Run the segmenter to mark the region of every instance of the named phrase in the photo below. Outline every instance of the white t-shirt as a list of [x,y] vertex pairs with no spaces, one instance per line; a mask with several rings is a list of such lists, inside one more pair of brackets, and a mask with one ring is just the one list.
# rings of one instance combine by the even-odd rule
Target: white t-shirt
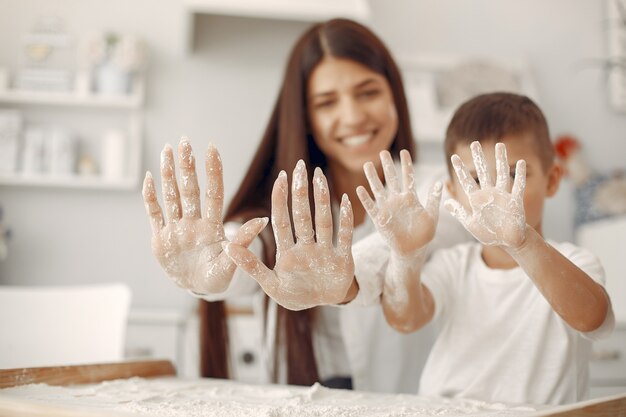
[[[435,301],[434,322],[440,331],[423,372],[419,391],[421,395],[470,398],[508,403],[563,404],[582,400],[587,396],[589,377],[588,364],[590,357],[592,339],[609,335],[615,323],[611,309],[603,325],[594,332],[583,334],[572,328],[559,317],[531,280],[520,267],[509,269],[491,269],[485,265],[481,255],[481,244],[467,243],[436,252],[424,267],[421,280],[430,289]],[[570,243],[549,243],[601,285],[605,282],[604,272],[597,258],[589,252]]]

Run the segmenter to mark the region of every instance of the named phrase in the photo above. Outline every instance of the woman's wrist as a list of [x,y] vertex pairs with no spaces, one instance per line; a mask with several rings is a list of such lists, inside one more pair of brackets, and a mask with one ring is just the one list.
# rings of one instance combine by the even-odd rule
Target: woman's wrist
[[355,277],[354,277],[348,290],[345,297],[344,298],[340,303],[341,304],[346,304],[350,302],[355,299],[358,293],[359,289],[358,283]]

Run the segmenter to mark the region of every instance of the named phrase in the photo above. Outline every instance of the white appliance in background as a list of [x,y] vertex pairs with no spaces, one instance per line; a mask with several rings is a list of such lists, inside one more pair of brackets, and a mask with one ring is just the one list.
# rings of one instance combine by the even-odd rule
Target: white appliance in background
[[624,264],[626,257],[626,215],[615,217],[584,224],[578,228],[576,238],[578,245],[589,250],[599,258],[606,272],[607,283],[606,288],[611,298],[616,321],[626,323],[626,274]]
[[590,397],[594,398],[626,392],[626,275],[624,265],[626,257],[626,214],[607,219],[586,223],[578,228],[576,237],[578,245],[591,251],[599,258],[605,270],[607,283],[605,288],[610,295],[616,322],[615,328],[610,337],[594,342],[592,358],[590,365]]

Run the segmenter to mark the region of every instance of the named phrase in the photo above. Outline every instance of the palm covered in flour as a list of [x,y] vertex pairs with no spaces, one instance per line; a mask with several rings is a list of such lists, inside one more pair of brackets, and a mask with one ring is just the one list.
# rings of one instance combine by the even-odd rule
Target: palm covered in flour
[[479,142],[473,142],[470,146],[479,184],[472,177],[458,155],[453,155],[451,159],[458,180],[469,201],[469,208],[465,208],[457,201],[452,199],[445,201],[445,206],[458,221],[477,239],[485,245],[495,245],[513,248],[519,247],[525,239],[526,224],[523,198],[525,186],[526,172],[525,160],[517,161],[513,186],[510,192],[510,170],[507,158],[505,144],[497,143],[495,148],[496,160],[496,180],[495,185],[489,173],[489,168]]
[[253,253],[237,244],[226,245],[226,251],[236,264],[250,274],[270,297],[285,308],[292,310],[299,310],[325,304],[337,304],[344,300],[354,276],[354,265],[351,252],[353,225],[353,212],[346,194],[341,200],[336,248],[333,244],[333,223],[329,191],[327,181],[320,168],[316,168],[313,179],[315,218],[315,232],[313,227],[308,195],[308,181],[306,169],[303,161],[299,161],[293,173],[292,190],[292,210],[295,241],[293,236],[288,206],[288,184],[286,172],[282,171],[275,182],[272,193],[272,225],[276,242],[276,262],[273,270],[264,265]]
[[[167,275],[172,278],[177,285],[200,293],[215,293],[224,291],[232,279],[236,266],[222,249],[227,242],[222,221],[222,212],[224,195],[222,165],[217,149],[212,146],[208,148],[205,165],[207,178],[205,212],[201,214],[201,207],[198,182],[195,169],[195,161],[190,143],[184,137],[179,144],[179,168],[181,180],[180,192],[176,177],[173,152],[170,146],[165,147],[161,155],[161,167],[162,191],[166,216],[159,205],[153,178],[148,171],[143,186],[143,197],[145,206],[152,228],[152,251]],[[242,225],[232,241],[245,246],[250,244],[267,223],[267,219],[254,219]]]
[[378,231],[383,237],[396,255],[405,258],[417,255],[434,237],[438,217],[441,194],[441,183],[436,183],[432,190],[425,207],[420,204],[414,185],[414,172],[410,154],[404,150],[400,152],[402,177],[401,185],[392,158],[388,151],[381,152],[380,156],[387,187],[384,187],[376,172],[373,163],[369,162],[364,165],[364,170],[374,196],[375,202],[370,196],[364,187],[360,186],[357,190],[358,196]]

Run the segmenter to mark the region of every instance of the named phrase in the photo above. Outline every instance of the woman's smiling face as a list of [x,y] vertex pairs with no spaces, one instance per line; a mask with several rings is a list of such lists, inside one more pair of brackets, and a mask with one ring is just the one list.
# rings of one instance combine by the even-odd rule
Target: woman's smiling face
[[307,97],[308,116],[315,142],[328,160],[330,166],[345,171],[362,173],[362,167],[365,162],[370,161],[379,164],[378,152],[388,149],[394,141],[398,128],[398,117],[391,88],[385,77],[354,61],[347,59],[336,58],[327,56],[316,66],[308,80]]

